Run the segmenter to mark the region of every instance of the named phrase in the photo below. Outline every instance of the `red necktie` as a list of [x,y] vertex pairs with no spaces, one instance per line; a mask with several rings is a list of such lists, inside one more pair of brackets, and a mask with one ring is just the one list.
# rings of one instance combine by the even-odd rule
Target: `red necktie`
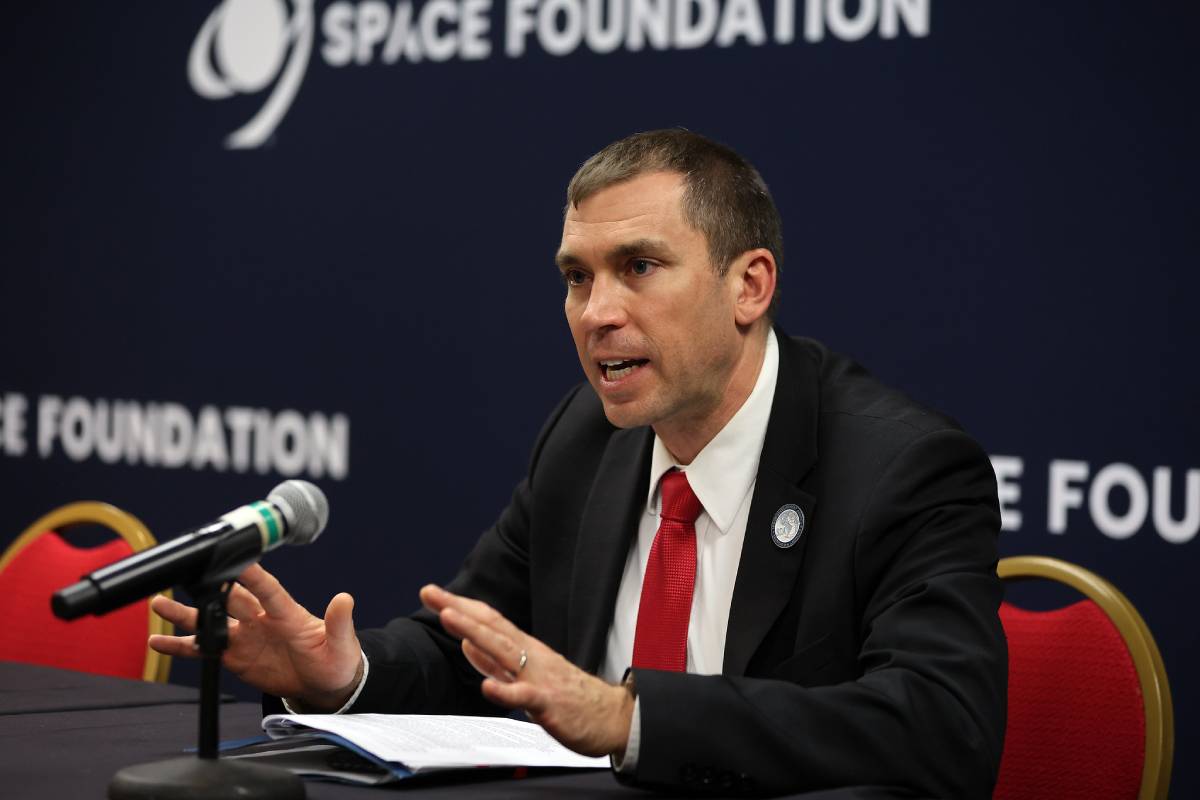
[[661,522],[653,543],[643,581],[633,651],[633,667],[686,672],[688,628],[696,573],[696,537],[694,524],[701,511],[701,504],[692,490],[684,473],[672,469],[661,481]]

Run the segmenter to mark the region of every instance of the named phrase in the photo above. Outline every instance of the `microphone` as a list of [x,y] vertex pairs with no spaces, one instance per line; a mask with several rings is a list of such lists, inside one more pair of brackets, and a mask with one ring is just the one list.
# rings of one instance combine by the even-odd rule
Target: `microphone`
[[266,553],[284,543],[303,545],[312,543],[323,530],[328,520],[329,508],[326,497],[318,487],[306,481],[288,480],[275,487],[265,500],[239,507],[208,524],[151,548],[134,554],[82,577],[81,581],[56,591],[50,600],[53,613],[64,620],[71,620],[86,614],[101,615],[172,586],[222,583],[231,580]]

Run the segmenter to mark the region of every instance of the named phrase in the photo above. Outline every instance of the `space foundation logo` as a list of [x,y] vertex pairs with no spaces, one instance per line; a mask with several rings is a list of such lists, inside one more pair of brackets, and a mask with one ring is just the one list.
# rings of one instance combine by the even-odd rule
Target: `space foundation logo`
[[195,93],[213,102],[240,95],[263,98],[257,112],[224,138],[227,149],[255,149],[272,137],[297,96],[315,50],[324,65],[334,69],[450,61],[482,61],[496,57],[518,59],[536,51],[552,57],[568,57],[577,52],[683,51],[704,48],[791,46],[798,42],[816,45],[826,40],[852,42],[872,37],[921,39],[930,35],[930,0],[420,0],[333,2],[318,11],[313,0],[222,0],[205,19],[192,45],[187,62],[188,79]]
[[239,94],[260,94],[269,88],[270,92],[257,114],[226,138],[225,146],[232,149],[255,148],[262,144],[273,132],[287,112],[305,75],[313,43],[313,0],[293,0],[290,10],[282,0],[224,0],[209,14],[192,46],[188,61],[188,76],[192,87],[201,96],[215,101]]

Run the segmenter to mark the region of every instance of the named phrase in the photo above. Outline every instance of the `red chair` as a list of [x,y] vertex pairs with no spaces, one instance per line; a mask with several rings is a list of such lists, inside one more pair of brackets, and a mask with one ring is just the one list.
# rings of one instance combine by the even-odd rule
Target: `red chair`
[[1054,611],[1032,612],[1004,602],[999,613],[1009,644],[1008,723],[999,777],[994,796],[995,800],[1138,798],[1142,800],[1160,800],[1168,796],[1174,741],[1173,712],[1166,672],[1153,636],[1132,604],[1113,585],[1086,569],[1050,557],[1024,556],[1001,559],[997,573],[1006,581],[1039,578],[1064,583],[1086,598]]
[[[171,659],[147,648],[148,633],[171,633],[173,627],[151,612],[146,599],[98,617],[88,616],[67,623],[51,613],[50,598],[54,591],[78,580],[80,576],[155,544],[155,539],[138,519],[110,505],[93,502],[77,502],[62,507],[36,521],[0,555],[0,618],[6,620],[0,636],[0,659],[45,665],[99,674],[163,682],[167,680]],[[81,548],[68,543],[57,531],[88,524],[107,527],[120,537],[97,547]]]

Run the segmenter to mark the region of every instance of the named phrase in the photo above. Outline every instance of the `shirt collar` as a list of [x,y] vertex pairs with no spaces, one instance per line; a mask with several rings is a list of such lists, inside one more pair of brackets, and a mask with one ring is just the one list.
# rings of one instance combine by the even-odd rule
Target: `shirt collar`
[[647,504],[648,513],[657,514],[659,505],[659,481],[671,468],[679,468],[687,474],[689,483],[709,517],[723,534],[728,531],[745,496],[755,481],[778,376],[778,346],[774,330],[769,330],[763,362],[754,388],[742,406],[710,442],[703,448],[690,465],[683,467],[677,463],[657,434],[654,439]]

